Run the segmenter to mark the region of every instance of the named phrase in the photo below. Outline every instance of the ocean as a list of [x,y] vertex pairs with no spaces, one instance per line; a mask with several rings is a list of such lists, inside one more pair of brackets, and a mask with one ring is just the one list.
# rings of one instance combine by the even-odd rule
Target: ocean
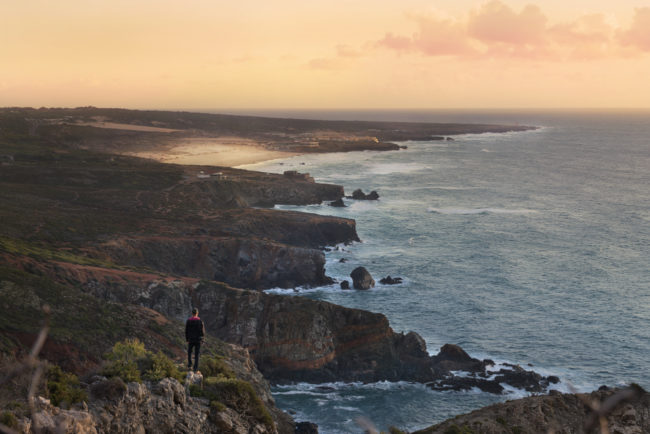
[[[347,111],[284,112],[255,114],[328,119],[503,123],[538,126],[537,131],[455,136],[453,141],[403,142],[409,148],[401,151],[310,155],[246,166],[250,169],[278,173],[292,169],[310,173],[319,182],[341,184],[349,195],[357,188],[380,193],[379,201],[345,201],[348,207],[337,208],[321,205],[277,208],[354,218],[362,241],[327,253],[327,274],[343,281],[356,266],[365,266],[377,281],[388,275],[405,279],[401,285],[378,285],[370,291],[343,291],[338,285],[294,291],[270,291],[311,298],[385,314],[396,332],[417,331],[425,340],[432,355],[445,343],[458,344],[474,357],[514,363],[547,375],[557,375],[562,381],[556,388],[563,391],[591,391],[602,385],[618,386],[634,382],[650,389],[650,112],[624,111],[522,111]],[[419,384],[385,382],[373,384],[295,384],[272,389],[278,406],[300,419],[317,423],[322,433],[363,432],[355,420],[362,416],[384,431],[391,425],[411,431],[492,403],[525,396],[525,392],[510,388],[507,395],[498,396],[474,390],[467,392],[434,392]]]

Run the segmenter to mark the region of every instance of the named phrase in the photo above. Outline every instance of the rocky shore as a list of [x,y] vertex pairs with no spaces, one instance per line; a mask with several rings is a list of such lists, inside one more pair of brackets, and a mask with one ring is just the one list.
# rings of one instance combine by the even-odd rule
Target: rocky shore
[[[183,360],[182,324],[192,306],[200,308],[209,336],[208,343],[242,381],[249,382],[274,419],[272,429],[240,418],[237,408],[222,408],[182,394],[176,380],[144,385],[128,385],[109,402],[93,395],[85,408],[59,411],[43,400],[39,403],[43,417],[88,425],[98,431],[132,432],[139,430],[222,432],[294,432],[294,421],[275,407],[267,382],[404,381],[421,382],[436,390],[468,390],[474,388],[501,394],[505,383],[538,394],[559,380],[513,365],[497,370],[493,361],[474,359],[456,345],[446,344],[432,357],[417,332],[395,333],[384,315],[303,298],[267,294],[260,290],[276,287],[318,286],[334,282],[326,275],[323,247],[360,241],[353,220],[269,209],[278,204],[303,205],[342,200],[344,193],[342,186],[315,183],[307,174],[268,174],[221,167],[164,164],[123,155],[174,139],[157,133],[134,131],[111,132],[78,121],[100,115],[115,123],[181,130],[167,134],[201,136],[237,133],[269,142],[265,145],[322,152],[365,149],[396,150],[387,140],[427,139],[435,135],[522,129],[518,127],[286,120],[161,112],[142,112],[86,108],[77,110],[0,109],[0,154],[11,156],[2,160],[0,187],[0,353],[12,360],[25,356],[38,332],[37,318],[43,305],[51,306],[53,324],[41,356],[71,372],[85,376],[101,367],[103,354],[118,340],[136,336],[153,349]],[[314,135],[326,127],[346,135],[321,139],[315,151]],[[378,194],[360,192],[358,199],[377,200]],[[11,401],[0,395],[3,408]],[[197,416],[188,421],[183,412]]]
[[508,433],[601,433],[605,432],[625,434],[650,433],[650,394],[635,388],[623,390],[604,390],[578,394],[564,394],[556,391],[548,395],[534,396],[492,405],[452,419],[419,431],[413,434],[456,433],[493,434]]

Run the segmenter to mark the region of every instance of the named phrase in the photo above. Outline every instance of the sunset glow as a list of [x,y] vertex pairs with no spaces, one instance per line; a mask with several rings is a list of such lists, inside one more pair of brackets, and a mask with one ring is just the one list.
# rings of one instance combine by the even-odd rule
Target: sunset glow
[[117,106],[135,108],[461,108],[560,107],[648,107],[650,103],[650,7],[643,1],[479,1],[319,1],[284,0],[271,2],[253,1],[110,1],[64,0],[58,2],[36,1],[2,2],[0,9],[0,106]]

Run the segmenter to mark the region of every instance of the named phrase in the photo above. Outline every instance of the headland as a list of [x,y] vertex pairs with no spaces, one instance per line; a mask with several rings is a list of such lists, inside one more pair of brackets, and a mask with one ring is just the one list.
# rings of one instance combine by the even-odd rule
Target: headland
[[[295,432],[295,421],[275,407],[267,382],[382,381],[416,381],[438,390],[468,390],[475,387],[491,393],[502,393],[501,381],[539,394],[558,379],[515,366],[494,373],[492,361],[474,359],[452,342],[431,357],[417,332],[394,333],[384,315],[301,298],[265,294],[259,290],[275,287],[319,286],[333,282],[325,271],[324,247],[359,241],[354,220],[271,209],[278,204],[304,205],[340,200],[345,194],[341,186],[315,183],[307,174],[288,173],[281,175],[239,170],[229,166],[307,153],[401,150],[396,140],[449,140],[454,134],[518,131],[532,128],[520,126],[366,122],[283,119],[177,112],[139,111],[85,107],[74,109],[0,108],[0,295],[0,348],[5,366],[24,358],[39,332],[43,305],[51,306],[50,335],[39,356],[82,378],[90,395],[90,409],[76,408],[97,426],[114,426],[126,432],[134,427],[121,419],[120,401],[149,395],[170,396],[175,406],[190,407],[207,421],[202,431]],[[234,398],[204,405],[205,391],[181,398],[181,386],[174,382],[119,386],[108,395],[92,391],[108,387],[110,379],[95,378],[105,365],[104,356],[116,342],[136,337],[152,350],[183,360],[182,322],[193,305],[202,311],[210,337],[205,350],[226,365],[209,382],[239,381]],[[116,401],[106,416],[97,416],[92,409],[106,408],[106,399]],[[163,429],[154,418],[141,417],[148,430]],[[35,416],[24,411],[16,416],[26,425]],[[3,408],[18,396],[2,397]],[[43,403],[40,413],[55,412]]]

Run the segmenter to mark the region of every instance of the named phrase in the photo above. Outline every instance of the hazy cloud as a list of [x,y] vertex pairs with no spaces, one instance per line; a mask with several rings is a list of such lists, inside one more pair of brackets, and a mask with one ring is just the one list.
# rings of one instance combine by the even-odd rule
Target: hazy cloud
[[644,51],[650,51],[650,8],[647,7],[643,8],[636,8],[633,22],[630,28],[620,33],[620,39],[623,44],[628,46],[632,46]]
[[476,58],[527,58],[559,61],[622,57],[633,55],[641,51],[650,51],[650,7],[636,9],[632,25],[627,29],[616,28],[608,24],[603,14],[589,14],[567,23],[551,23],[540,7],[531,3],[518,10],[499,0],[492,0],[471,11],[464,17],[455,20],[428,15],[411,17],[416,24],[416,31],[409,36],[387,32],[383,38],[375,42],[374,46],[400,52],[417,52],[429,56],[450,56]]
[[495,0],[485,4],[477,11],[471,13],[467,25],[467,33],[474,39],[488,43],[503,43],[515,45],[539,45],[544,44],[547,18],[536,5],[527,5],[518,13],[504,3]]

